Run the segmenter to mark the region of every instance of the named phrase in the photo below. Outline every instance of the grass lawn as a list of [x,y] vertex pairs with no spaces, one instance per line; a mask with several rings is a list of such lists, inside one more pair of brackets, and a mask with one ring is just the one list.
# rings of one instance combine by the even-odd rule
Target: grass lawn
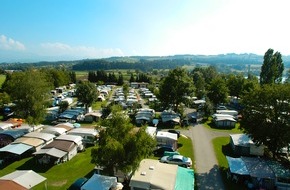
[[189,157],[193,160],[191,161],[194,161],[194,157],[192,144],[192,140],[189,138],[185,138],[187,137],[180,136],[180,138],[178,140],[178,152],[182,155],[187,156],[185,157]]
[[243,131],[239,128],[240,124],[238,123],[236,123],[235,128],[230,129],[226,128],[216,128],[213,122],[211,117],[210,117],[202,124],[207,128],[212,130],[221,131],[230,132],[234,134],[237,133],[243,133]]
[[230,138],[228,137],[219,137],[212,140],[212,141],[214,148],[215,153],[218,161],[219,168],[221,172],[223,181],[226,189],[231,190],[233,189],[238,190],[242,190],[246,188],[241,185],[242,184],[237,184],[233,182],[229,179],[227,179],[227,171],[229,166],[226,158],[226,154],[228,156],[233,156],[232,153],[233,155],[229,142],[230,142]]
[[48,179],[46,181],[34,187],[33,190],[41,190],[46,189],[45,186],[50,190],[55,190],[66,189],[77,179],[81,177],[89,177],[93,174],[94,164],[90,163],[91,156],[90,158],[91,147],[87,148],[85,152],[79,153],[73,158],[69,161],[65,163],[53,166],[54,167],[46,167],[36,164],[35,159],[31,157],[15,162],[0,170],[0,176],[2,176],[12,172],[16,170],[32,170]]

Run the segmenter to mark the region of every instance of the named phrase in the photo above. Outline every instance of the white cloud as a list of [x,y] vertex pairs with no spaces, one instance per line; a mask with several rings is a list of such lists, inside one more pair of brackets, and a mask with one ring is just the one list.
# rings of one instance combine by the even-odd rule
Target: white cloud
[[0,49],[5,50],[20,50],[22,51],[26,49],[24,45],[23,43],[22,45],[22,43],[11,38],[9,38],[4,35],[0,35]]
[[90,46],[73,46],[57,42],[55,43],[45,43],[41,44],[42,52],[42,54],[49,56],[69,56],[75,58],[99,58],[115,56],[123,56],[124,54],[121,49],[117,48],[107,48],[103,49]]

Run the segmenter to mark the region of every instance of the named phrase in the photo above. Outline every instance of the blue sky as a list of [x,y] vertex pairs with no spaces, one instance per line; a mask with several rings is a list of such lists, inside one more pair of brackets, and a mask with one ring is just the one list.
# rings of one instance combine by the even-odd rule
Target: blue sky
[[137,55],[148,56],[162,56],[180,54],[203,54],[208,55],[228,53],[254,53],[262,55],[270,48],[280,52],[284,55],[290,55],[290,30],[289,23],[290,13],[289,8],[290,2],[285,0],[156,0],[0,0],[0,62],[9,61],[71,60],[75,59],[98,58],[117,56],[133,56]]

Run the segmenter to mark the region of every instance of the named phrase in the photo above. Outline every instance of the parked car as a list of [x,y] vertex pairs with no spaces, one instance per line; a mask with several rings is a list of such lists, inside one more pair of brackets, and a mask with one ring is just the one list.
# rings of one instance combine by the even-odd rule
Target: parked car
[[177,134],[178,139],[180,136],[180,131],[172,129],[169,129],[168,132],[171,133]]
[[192,162],[191,158],[180,155],[174,155],[170,156],[163,156],[160,160],[160,162],[165,163],[178,165],[184,167],[190,167],[192,166]]
[[163,156],[165,151],[170,152],[175,152],[175,150],[170,146],[169,146],[163,145],[165,146],[160,146],[156,148],[153,152],[155,156]]
[[220,105],[215,109],[220,110],[227,110],[227,107],[222,105]]

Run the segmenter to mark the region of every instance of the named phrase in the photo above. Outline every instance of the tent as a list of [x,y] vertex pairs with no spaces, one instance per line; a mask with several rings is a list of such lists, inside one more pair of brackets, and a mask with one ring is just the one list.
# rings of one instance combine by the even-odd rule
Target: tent
[[107,176],[96,174],[94,174],[81,188],[81,190],[109,190],[116,182],[117,184],[117,178],[115,177]]
[[261,178],[274,179],[275,177],[275,175],[273,171],[267,164],[265,161],[256,157],[242,157],[241,159],[243,160],[246,166],[247,167],[251,177]]
[[226,157],[227,161],[228,161],[230,172],[234,174],[243,175],[248,175],[250,174],[244,162],[241,158],[235,158],[227,156]]
[[[194,171],[191,169],[180,167],[178,167],[177,173],[176,177],[175,186],[174,190],[184,190],[188,189],[189,190],[193,190],[194,188]],[[193,183],[190,183],[191,182]]]
[[46,155],[52,156],[57,158],[61,158],[67,154],[67,152],[54,148],[51,148],[47,149],[41,149],[38,151],[32,154],[36,155],[43,154],[48,154]]
[[46,178],[38,174],[31,170],[17,170],[0,178],[0,180],[9,180],[14,182],[28,189],[30,189],[33,187],[46,180]]

